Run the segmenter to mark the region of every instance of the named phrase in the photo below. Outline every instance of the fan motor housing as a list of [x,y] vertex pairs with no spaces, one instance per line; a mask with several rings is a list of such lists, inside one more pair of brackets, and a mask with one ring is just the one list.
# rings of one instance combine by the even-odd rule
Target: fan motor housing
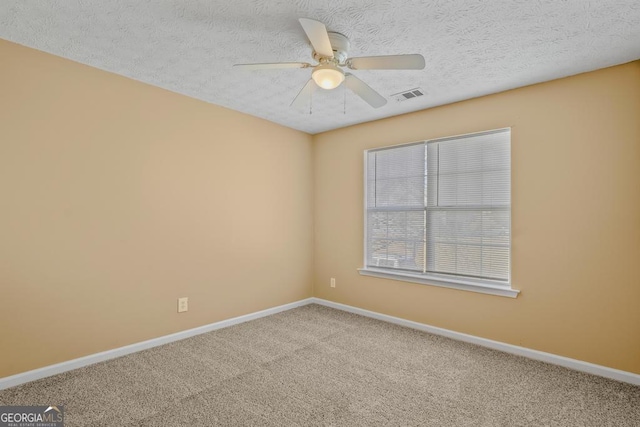
[[[348,56],[348,51],[350,46],[348,38],[342,34],[335,32],[328,32],[329,39],[334,53],[334,58],[337,63],[342,64],[345,62]],[[318,52],[313,51],[312,56],[316,61],[321,62],[322,56],[317,53]]]

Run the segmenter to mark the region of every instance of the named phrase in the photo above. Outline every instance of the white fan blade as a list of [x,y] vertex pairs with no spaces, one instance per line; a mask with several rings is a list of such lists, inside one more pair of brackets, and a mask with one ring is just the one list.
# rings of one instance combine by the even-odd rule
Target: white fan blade
[[319,55],[329,58],[333,58],[333,51],[325,25],[321,22],[305,18],[300,18],[299,21],[314,49]]
[[345,79],[345,83],[347,87],[369,104],[374,108],[378,108],[381,107],[387,103],[386,99],[368,85],[358,78],[351,74],[347,74]]
[[393,69],[420,70],[425,68],[425,60],[423,56],[419,54],[408,54],[406,55],[398,55],[380,56],[362,57],[352,58],[347,61],[347,66],[352,69],[357,70],[382,69]]
[[309,78],[309,80],[294,99],[291,104],[291,107],[297,108],[301,108],[305,106],[311,99],[312,93],[316,90],[317,86],[313,80]]
[[302,68],[306,68],[311,67],[311,64],[298,62],[292,62],[290,63],[265,63],[243,64],[235,64],[233,67],[248,70],[273,69],[279,69]]

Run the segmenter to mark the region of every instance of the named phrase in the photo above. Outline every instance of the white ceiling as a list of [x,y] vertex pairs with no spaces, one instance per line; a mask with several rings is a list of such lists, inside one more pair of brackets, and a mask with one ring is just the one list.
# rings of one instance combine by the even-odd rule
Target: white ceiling
[[[1,0],[0,5],[0,37],[18,43],[307,132],[314,133],[435,106],[640,59],[640,0],[385,0],[314,0]],[[318,90],[312,101],[312,113],[291,109],[290,103],[311,75],[309,69],[242,71],[231,68],[234,63],[293,61],[313,62],[308,41],[298,22],[300,16],[324,21],[328,29],[348,36],[351,42],[350,57],[420,52],[426,59],[426,69],[419,71],[356,71],[352,72],[390,100],[383,108],[375,109],[342,87],[332,91]],[[425,96],[399,103],[392,100],[389,95],[419,86],[426,92]]]

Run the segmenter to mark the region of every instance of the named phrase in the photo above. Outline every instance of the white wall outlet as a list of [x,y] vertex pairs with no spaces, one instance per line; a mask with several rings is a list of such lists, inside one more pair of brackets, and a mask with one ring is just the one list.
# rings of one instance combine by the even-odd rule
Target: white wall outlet
[[184,297],[182,298],[178,298],[178,312],[184,312],[188,311],[188,297]]
[[336,280],[335,278],[331,278],[330,281],[330,286],[333,288],[337,287],[336,286]]

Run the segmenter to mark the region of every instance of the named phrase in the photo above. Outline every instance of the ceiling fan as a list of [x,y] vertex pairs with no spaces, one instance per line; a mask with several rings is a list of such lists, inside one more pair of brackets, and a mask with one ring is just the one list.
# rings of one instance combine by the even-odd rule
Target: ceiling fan
[[248,70],[271,69],[304,68],[312,68],[311,77],[292,102],[290,106],[297,107],[303,105],[317,87],[327,90],[335,89],[344,82],[347,87],[374,108],[378,108],[386,104],[386,99],[360,79],[348,72],[343,71],[343,67],[353,70],[387,70],[391,69],[414,70],[424,69],[425,65],[424,57],[419,54],[359,57],[353,58],[348,58],[349,42],[348,37],[336,32],[329,32],[323,23],[312,19],[300,18],[299,20],[313,48],[312,57],[319,63],[315,65],[303,62],[237,64],[233,66]]

